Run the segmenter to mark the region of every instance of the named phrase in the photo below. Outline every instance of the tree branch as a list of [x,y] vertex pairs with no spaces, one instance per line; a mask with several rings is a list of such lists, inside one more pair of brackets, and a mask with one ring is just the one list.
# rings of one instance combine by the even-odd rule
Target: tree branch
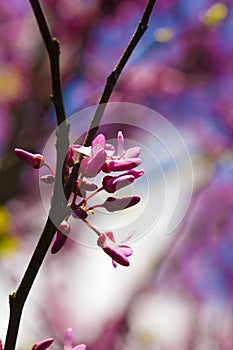
[[[83,145],[85,146],[89,146],[94,138],[97,132],[104,112],[107,104],[116,84],[121,73],[129,59],[132,53],[142,37],[148,27],[149,19],[155,4],[157,0],[149,0],[144,11],[142,16],[135,31],[130,40],[123,53],[112,72],[107,78],[106,84],[94,115],[89,125],[88,129]],[[67,199],[69,198],[75,185],[78,176],[79,170],[79,162],[74,166],[68,182],[65,188],[65,195]]]
[[52,83],[52,93],[50,96],[54,105],[56,112],[57,120],[57,124],[59,125],[66,120],[61,83],[60,74],[60,67],[59,60],[60,52],[59,43],[57,39],[53,38],[48,27],[46,19],[42,9],[38,0],[29,0],[35,16],[39,29],[47,50],[49,58],[50,64]]

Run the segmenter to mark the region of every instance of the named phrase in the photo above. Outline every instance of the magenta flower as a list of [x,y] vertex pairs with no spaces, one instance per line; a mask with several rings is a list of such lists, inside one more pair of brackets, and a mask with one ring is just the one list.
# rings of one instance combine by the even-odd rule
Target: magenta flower
[[125,150],[123,133],[120,130],[118,133],[118,140],[117,155],[108,157],[103,167],[102,168],[103,171],[108,173],[112,171],[123,171],[132,169],[136,167],[141,164],[142,160],[137,157],[140,155],[141,149],[140,147],[136,147],[130,148],[127,150]]
[[36,344],[32,347],[32,350],[43,350],[47,349],[53,342],[54,340],[53,338],[49,338],[44,340],[43,340],[40,342]]
[[117,267],[117,263],[123,266],[129,266],[130,264],[128,258],[130,256],[133,254],[133,250],[128,246],[124,245],[118,245],[115,240],[113,233],[111,231],[100,234],[100,235],[97,241],[98,246],[102,248],[106,254],[108,254],[112,259],[112,263],[114,267]]
[[44,159],[42,155],[40,154],[33,154],[22,149],[16,148],[15,147],[14,151],[16,155],[19,159],[23,161],[28,165],[36,169],[37,169],[41,168],[44,164]]
[[80,344],[80,345],[73,346],[73,342],[72,329],[70,328],[66,330],[64,337],[64,350],[86,350],[87,348],[88,347],[84,344]]
[[3,350],[1,338],[0,341],[0,350]]

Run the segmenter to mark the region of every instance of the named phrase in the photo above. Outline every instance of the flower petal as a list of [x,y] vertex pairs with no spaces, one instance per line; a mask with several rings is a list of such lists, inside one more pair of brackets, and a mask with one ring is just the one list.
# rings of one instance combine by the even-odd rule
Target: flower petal
[[122,250],[126,257],[131,256],[133,253],[133,249],[131,247],[124,245],[119,245],[119,248]]
[[144,170],[133,170],[133,169],[128,171],[123,175],[130,175],[134,176],[135,180],[136,179],[140,177],[144,174]]
[[91,146],[86,147],[81,145],[76,144],[75,143],[72,147],[74,151],[75,151],[86,156],[90,157],[91,155]]
[[98,186],[95,183],[91,182],[84,178],[82,178],[79,183],[80,183],[79,188],[80,186],[80,190],[82,193],[82,190],[88,191],[92,191],[96,190]]
[[123,266],[128,266],[130,265],[129,261],[122,250],[118,247],[110,246],[105,246],[107,247],[103,248],[104,252],[110,256],[114,261]]
[[124,159],[134,158],[138,158],[138,156],[139,156],[141,152],[141,148],[139,147],[135,147],[127,149],[124,155],[123,156]]
[[125,175],[123,174],[116,177],[111,176],[107,176],[103,178],[102,185],[105,191],[106,191],[109,193],[113,193],[120,189],[129,185],[135,180],[134,176],[130,175]]
[[96,176],[99,172],[104,164],[106,160],[106,152],[103,150],[101,150],[92,157],[88,162],[85,172],[85,176],[91,178]]
[[102,134],[100,134],[96,136],[92,142],[91,151],[92,156],[96,155],[98,152],[105,149],[106,141],[105,136]]
[[54,340],[53,338],[49,338],[44,340],[43,340],[40,342],[36,344],[32,347],[32,350],[43,350],[47,349],[53,342]]
[[72,333],[72,329],[70,328],[68,328],[65,333],[64,336],[64,350],[72,350],[72,338],[73,340]]
[[125,153],[124,144],[124,139],[122,131],[119,131],[117,136],[118,140],[117,155],[119,157],[123,156],[124,151]]
[[115,243],[115,239],[113,233],[114,232],[109,231],[108,232],[102,233],[100,235],[97,241],[97,245],[102,248],[103,248],[108,245],[108,239],[113,243]]
[[108,231],[104,233],[106,234],[105,235],[113,242],[116,243],[115,240],[115,236],[114,238],[113,232],[109,231]]
[[74,349],[71,350],[87,350],[87,346],[85,344],[82,344],[78,345],[72,348]]
[[136,167],[141,164],[142,161],[138,158],[131,158],[129,159],[111,160],[107,160],[107,161],[102,169],[105,172],[117,171],[121,171],[130,170]]
[[130,207],[135,205],[140,201],[140,197],[136,196],[131,196],[133,197],[126,197],[120,198],[108,197],[104,203],[102,205],[107,211],[112,212],[123,210]]
[[114,154],[115,150],[115,147],[113,145],[109,144],[106,143],[105,148],[106,153],[108,157],[110,157]]

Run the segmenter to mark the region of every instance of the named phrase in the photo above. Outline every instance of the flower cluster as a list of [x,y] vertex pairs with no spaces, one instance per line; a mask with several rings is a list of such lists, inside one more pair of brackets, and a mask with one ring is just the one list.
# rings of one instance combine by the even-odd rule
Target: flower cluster
[[[69,213],[58,228],[51,252],[56,253],[60,250],[65,243],[71,230],[68,220],[71,216],[82,221],[98,235],[97,245],[112,258],[114,268],[118,264],[125,266],[129,265],[128,257],[132,255],[133,252],[131,248],[125,245],[117,244],[112,232],[107,232],[101,233],[87,221],[88,215],[94,213],[95,208],[101,207],[110,212],[114,212],[126,209],[135,205],[140,201],[140,196],[134,196],[119,198],[108,196],[104,202],[93,205],[89,205],[88,201],[101,191],[105,191],[108,194],[113,194],[120,189],[129,185],[144,174],[144,170],[136,170],[134,169],[142,163],[139,157],[141,151],[141,147],[135,147],[125,150],[125,146],[123,134],[120,130],[117,136],[118,143],[116,152],[114,146],[107,143],[104,134],[98,134],[92,142],[91,146],[87,147],[81,145],[73,144],[69,148],[66,160],[66,166],[65,183],[69,182],[69,177],[75,164],[81,157],[79,175],[69,203]],[[55,174],[54,170],[46,163],[42,155],[37,154],[35,155],[20,149],[15,149],[15,154],[29,165],[37,169],[45,165],[52,173],[45,175],[40,178],[45,183],[50,184],[54,182]],[[102,180],[102,184],[99,188],[93,180],[101,171],[105,174]],[[108,174],[113,172],[113,175]]]
[[[64,350],[86,350],[87,348],[88,347],[84,344],[82,344],[74,346],[73,345],[72,329],[70,328],[66,330],[64,337]],[[53,338],[49,338],[43,340],[38,343],[35,344],[32,348],[32,350],[45,350],[50,347],[54,340]],[[1,347],[0,349],[1,350]]]

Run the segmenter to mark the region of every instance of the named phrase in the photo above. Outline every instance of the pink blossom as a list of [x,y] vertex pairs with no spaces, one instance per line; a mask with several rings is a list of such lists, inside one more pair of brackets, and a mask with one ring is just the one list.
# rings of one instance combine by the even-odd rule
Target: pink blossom
[[3,350],[1,338],[0,341],[0,350]]
[[49,338],[44,340],[43,340],[40,342],[36,344],[32,347],[32,350],[43,350],[47,349],[53,342],[54,340],[53,338]]
[[115,268],[117,264],[117,263],[123,266],[129,266],[130,264],[128,258],[130,256],[133,254],[133,250],[128,246],[124,245],[118,245],[115,240],[113,233],[111,231],[100,234],[100,235],[97,241],[98,246],[100,246],[104,251],[107,254],[112,258],[112,263]]
[[19,159],[23,161],[28,165],[36,169],[37,169],[41,168],[44,164],[44,159],[42,155],[40,154],[33,154],[22,149],[16,148],[15,147],[14,151],[16,155]]
[[80,345],[73,346],[73,342],[72,329],[70,328],[66,330],[64,337],[64,350],[86,350],[87,348],[88,347],[84,344],[80,344]]

